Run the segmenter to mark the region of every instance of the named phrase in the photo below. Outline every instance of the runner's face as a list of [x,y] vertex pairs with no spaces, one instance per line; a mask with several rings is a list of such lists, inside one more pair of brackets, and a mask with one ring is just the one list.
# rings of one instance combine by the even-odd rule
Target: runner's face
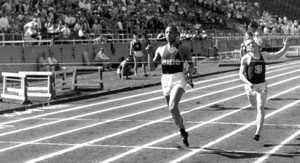
[[169,42],[175,42],[176,41],[177,33],[178,32],[174,31],[176,30],[170,27],[167,27],[165,31],[166,40]]

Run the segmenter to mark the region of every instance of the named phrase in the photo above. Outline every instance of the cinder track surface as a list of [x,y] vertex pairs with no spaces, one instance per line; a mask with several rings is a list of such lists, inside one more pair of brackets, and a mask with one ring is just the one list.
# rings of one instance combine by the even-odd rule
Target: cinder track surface
[[160,86],[119,93],[95,98],[39,108],[31,109],[24,111],[1,115],[0,122],[0,163],[43,162],[69,163],[82,162],[144,162],[148,163],[175,162],[189,162],[193,163],[206,162],[273,162],[277,163],[288,162],[300,162],[300,114],[299,110],[300,104],[300,61],[290,61],[267,66],[268,100],[266,107],[266,119],[260,141],[256,142],[252,138],[255,131],[255,124],[256,110],[250,107],[245,95],[244,90],[237,71],[202,77],[195,80],[195,88],[192,89],[188,86],[180,104],[180,109],[189,135],[190,148],[183,147],[178,130],[166,106],[165,100],[162,95]]

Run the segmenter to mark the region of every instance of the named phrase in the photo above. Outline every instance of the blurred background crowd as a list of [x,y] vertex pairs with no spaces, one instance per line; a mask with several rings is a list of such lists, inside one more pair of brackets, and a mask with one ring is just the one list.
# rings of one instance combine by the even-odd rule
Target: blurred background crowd
[[[184,40],[196,37],[207,37],[206,32],[210,33],[227,31],[241,33],[247,31],[251,25],[263,35],[299,35],[300,29],[298,21],[300,14],[300,1],[296,0],[287,0],[283,2],[280,0],[274,0],[270,1],[266,0],[0,0],[0,33],[16,35],[20,35],[24,38],[48,38],[71,39],[78,38],[85,39],[109,33],[130,34],[135,31],[146,31],[159,34],[169,23],[176,25],[181,32],[181,36]],[[282,15],[284,10],[286,15]]]

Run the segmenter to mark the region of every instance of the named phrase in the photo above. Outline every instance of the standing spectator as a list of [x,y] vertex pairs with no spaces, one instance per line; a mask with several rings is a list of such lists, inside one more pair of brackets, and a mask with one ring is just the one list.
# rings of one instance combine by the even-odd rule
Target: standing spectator
[[246,50],[245,41],[249,40],[250,38],[252,41],[253,37],[253,33],[249,31],[245,33],[243,41],[240,46],[240,58],[241,58],[246,54]]
[[259,31],[256,31],[254,34],[253,38],[255,42],[256,42],[260,49],[261,51],[261,47],[263,43],[263,41]]
[[138,64],[141,63],[142,63],[142,68],[144,71],[144,75],[145,77],[149,75],[146,72],[146,67],[144,62],[145,58],[145,57],[142,46],[141,40],[139,39],[139,35],[137,33],[133,33],[133,39],[130,43],[130,55],[133,56],[134,60],[134,71],[136,78],[138,75]]
[[0,30],[2,30],[6,32],[10,26],[8,19],[7,14],[3,13],[4,14],[0,15]]

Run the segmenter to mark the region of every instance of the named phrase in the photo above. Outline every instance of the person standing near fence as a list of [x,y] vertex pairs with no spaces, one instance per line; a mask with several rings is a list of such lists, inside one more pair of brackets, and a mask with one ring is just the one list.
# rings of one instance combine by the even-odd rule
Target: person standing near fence
[[133,33],[133,39],[130,43],[130,53],[129,55],[133,56],[134,60],[134,71],[136,78],[138,75],[138,66],[140,62],[142,64],[142,68],[144,72],[144,76],[148,76],[148,74],[146,72],[146,67],[144,61],[145,63],[145,56],[143,50],[141,41],[139,39],[139,35],[137,33]]
[[280,51],[273,53],[264,52],[260,52],[260,49],[257,43],[253,39],[249,39],[244,42],[246,48],[245,49],[246,54],[241,58],[241,63],[239,72],[239,76],[241,80],[245,85],[244,86],[247,97],[250,103],[253,107],[257,109],[257,117],[256,115],[257,126],[256,131],[253,138],[254,140],[259,141],[262,129],[264,122],[265,115],[264,108],[266,102],[267,96],[267,84],[265,79],[266,67],[266,61],[278,59],[283,56],[289,47],[290,46],[288,42],[288,37],[283,39],[283,47]]
[[[180,102],[181,98],[185,91],[184,89],[187,83],[186,75],[189,76],[193,73],[194,68],[190,51],[186,46],[179,44],[179,32],[175,26],[168,26],[165,30],[165,36],[168,43],[166,45],[158,47],[154,54],[154,58],[152,60],[152,55],[148,53],[148,63],[151,71],[155,70],[158,64],[162,64],[162,74],[161,81],[163,94],[165,97],[168,107],[177,126],[178,127],[185,146],[189,146],[188,138],[188,134],[185,129],[185,127],[183,123],[183,119],[180,113],[178,106]],[[186,72],[185,71],[184,62],[187,62],[188,64]],[[150,50],[150,47],[145,48]]]

